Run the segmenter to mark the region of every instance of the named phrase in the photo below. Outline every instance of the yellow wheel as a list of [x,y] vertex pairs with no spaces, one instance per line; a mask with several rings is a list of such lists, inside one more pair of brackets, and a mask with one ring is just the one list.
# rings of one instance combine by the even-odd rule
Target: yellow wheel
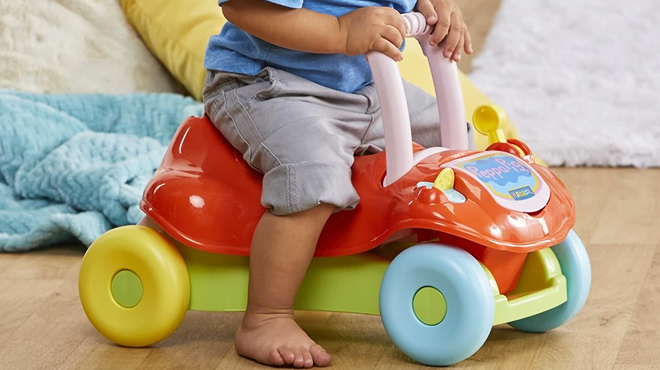
[[87,317],[95,328],[108,339],[120,345],[132,347],[148,346],[166,338],[176,330],[186,314],[190,297],[190,287],[188,271],[179,250],[165,238],[152,229],[142,226],[125,226],[105,233],[91,245],[83,259],[79,277],[79,290],[81,302]]

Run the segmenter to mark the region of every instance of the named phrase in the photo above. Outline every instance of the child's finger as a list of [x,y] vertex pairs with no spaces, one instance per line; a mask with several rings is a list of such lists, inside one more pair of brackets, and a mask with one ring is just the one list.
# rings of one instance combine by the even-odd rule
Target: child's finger
[[453,57],[452,56],[459,45],[463,31],[462,27],[463,23],[460,18],[460,13],[452,13],[451,19],[451,23],[448,34],[445,38],[444,51],[444,56],[447,58]]
[[430,0],[418,0],[416,7],[419,12],[422,13],[427,21],[427,23],[432,25],[436,23],[438,19],[437,13],[433,5]]
[[379,38],[374,44],[373,50],[379,51],[385,54],[391,58],[397,61],[401,61],[403,58],[401,51],[393,44],[389,41],[384,38]]
[[462,34],[460,38],[456,48],[453,53],[451,59],[455,61],[455,62],[459,62],[461,58],[462,49],[461,48],[464,44],[464,35]]
[[434,29],[431,35],[430,44],[433,46],[437,46],[447,35],[450,29],[451,23],[451,14],[448,12],[441,12],[438,19]]
[[386,26],[382,31],[380,36],[384,38],[398,48],[400,48],[403,43],[404,37],[400,32],[398,29],[393,26]]
[[391,18],[386,20],[386,24],[395,28],[400,34],[402,38],[405,38],[407,31],[406,27],[406,23],[403,18],[398,12],[395,12],[395,16]]
[[471,38],[467,25],[464,24],[463,28],[464,30],[464,43],[463,47],[466,53],[468,54],[472,54],[473,52]]

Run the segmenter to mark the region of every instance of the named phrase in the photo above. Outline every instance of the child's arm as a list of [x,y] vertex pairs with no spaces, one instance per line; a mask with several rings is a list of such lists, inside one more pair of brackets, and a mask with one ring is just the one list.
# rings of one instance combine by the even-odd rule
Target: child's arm
[[223,12],[227,20],[246,32],[273,44],[290,49],[321,54],[340,53],[350,55],[359,55],[371,50],[378,50],[397,60],[402,60],[402,55],[399,49],[405,36],[406,28],[402,17],[396,10],[385,7],[369,7],[361,8],[338,18],[333,16],[304,9],[292,9],[261,0],[232,0],[222,4]]

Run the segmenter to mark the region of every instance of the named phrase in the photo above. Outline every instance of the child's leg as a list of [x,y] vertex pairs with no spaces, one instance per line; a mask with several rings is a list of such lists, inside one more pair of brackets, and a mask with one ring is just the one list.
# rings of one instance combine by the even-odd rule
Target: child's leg
[[243,156],[247,163],[264,173],[261,204],[272,211],[265,214],[257,226],[251,247],[249,297],[244,321],[236,334],[236,347],[239,353],[263,363],[278,365],[286,363],[296,366],[328,365],[331,357],[317,345],[294,323],[292,307],[296,293],[314,252],[317,240],[327,219],[335,208],[344,209],[354,207],[360,199],[351,182],[351,167],[356,149],[371,123],[376,110],[374,94],[348,94],[323,87],[286,72],[268,68],[257,76],[246,76],[223,73],[210,73],[204,91],[205,111],[223,135]]
[[296,367],[327,366],[331,360],[330,355],[306,335],[294,321],[293,308],[296,293],[313,255],[320,232],[335,206],[326,204],[322,204],[309,210],[286,216],[278,216],[266,211],[256,228],[251,247],[248,306],[241,326],[236,335],[235,347],[240,354],[266,364],[278,365],[291,364]]

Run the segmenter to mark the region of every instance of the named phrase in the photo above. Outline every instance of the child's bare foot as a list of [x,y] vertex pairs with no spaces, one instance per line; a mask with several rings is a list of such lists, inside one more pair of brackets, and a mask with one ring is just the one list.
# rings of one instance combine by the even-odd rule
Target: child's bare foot
[[332,357],[319,345],[314,342],[295,322],[292,315],[268,314],[246,314],[240,327],[235,336],[235,346],[239,354],[265,364],[278,366],[289,365],[299,368],[309,368],[315,365],[320,367],[329,366]]

